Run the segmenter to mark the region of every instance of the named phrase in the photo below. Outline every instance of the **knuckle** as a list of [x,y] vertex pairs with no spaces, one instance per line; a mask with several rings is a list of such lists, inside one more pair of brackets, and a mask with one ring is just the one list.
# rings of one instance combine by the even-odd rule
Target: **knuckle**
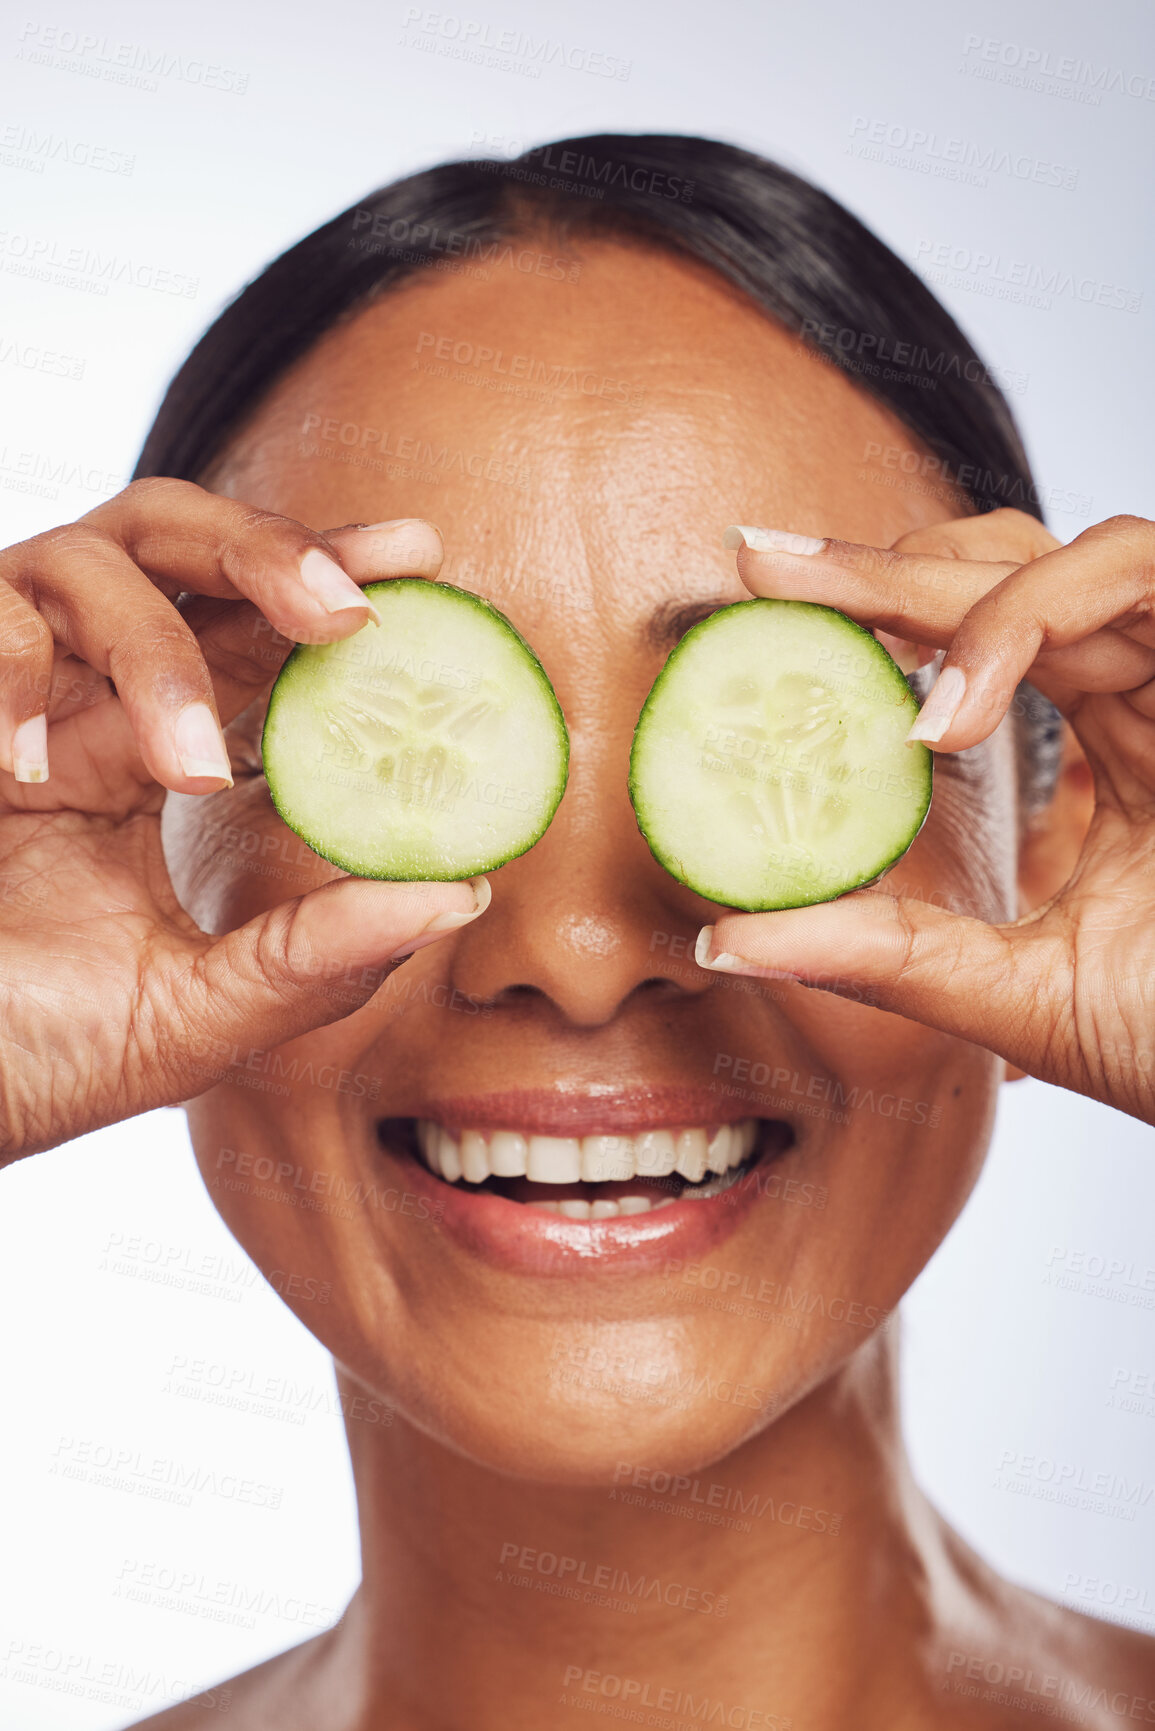
[[1101,529],[1115,536],[1125,537],[1129,542],[1150,546],[1155,539],[1155,523],[1133,514],[1124,513],[1113,516],[1100,525]]
[[150,609],[119,633],[109,649],[109,671],[114,682],[120,682],[146,672],[153,674],[158,688],[167,687],[174,692],[185,692],[191,683],[199,693],[209,685],[209,677],[195,637],[173,609],[171,618]]
[[7,659],[50,659],[53,653],[53,636],[47,624],[39,614],[26,607],[4,615],[0,614],[0,657]]
[[237,506],[221,538],[218,555],[221,570],[233,585],[247,592],[267,576],[271,562],[284,562],[295,566],[305,551],[311,547],[319,547],[335,558],[335,554],[322,537],[295,519],[247,505]]
[[193,500],[208,498],[204,490],[195,483],[168,476],[149,476],[132,480],[121,492],[102,502],[79,521],[83,524],[101,528],[106,524],[112,525],[110,538],[115,538],[118,530],[130,534],[152,515],[186,508]]
[[161,502],[169,504],[210,497],[197,483],[175,477],[165,476],[148,476],[135,479],[120,493],[97,510],[104,510],[123,501],[134,504]]

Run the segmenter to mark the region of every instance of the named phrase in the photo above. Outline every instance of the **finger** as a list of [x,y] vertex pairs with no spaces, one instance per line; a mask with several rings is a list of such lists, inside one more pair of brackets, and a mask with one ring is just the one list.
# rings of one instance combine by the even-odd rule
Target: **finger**
[[153,781],[180,792],[212,792],[232,782],[229,760],[216,713],[212,681],[195,637],[177,610],[109,536],[90,533],[82,547],[73,538],[61,539],[42,554],[35,587],[44,598],[40,612],[29,609],[50,644],[48,613],[55,636],[88,667],[112,680],[131,729],[111,758],[92,764],[103,784],[112,789],[126,777]]
[[281,632],[299,642],[333,642],[363,624],[372,610],[323,535],[294,521],[206,491],[190,482],[153,477],[137,482],[72,525],[12,548],[0,558],[0,574],[12,581],[34,581],[43,556],[62,542],[82,542],[87,535],[108,536],[172,599],[181,591],[254,601]]
[[[212,676],[219,714],[225,724],[246,709],[256,694],[274,680],[293,646],[256,608],[196,596],[181,603],[182,616],[194,632]],[[362,583],[398,576],[437,577],[445,557],[439,531],[423,520],[409,519],[364,527],[352,526],[326,532],[329,540],[339,549],[345,568]]]
[[738,550],[738,575],[754,595],[813,602],[839,609],[861,623],[934,648],[947,648],[967,611],[995,585],[1018,568],[1019,561],[985,562],[896,552],[830,538],[822,540],[745,526],[731,526],[724,531],[724,546]]
[[892,551],[968,561],[992,562],[1013,560],[1017,564],[1025,563],[1063,545],[1039,519],[1017,509],[1005,507],[960,518],[922,526],[905,534],[892,544]]
[[[938,680],[909,736],[954,752],[986,739],[1008,708],[1019,683],[1028,674],[1045,695],[1052,695],[1046,669],[1052,662],[1064,687],[1089,692],[1137,693],[1135,708],[1142,714],[1149,701],[1142,691],[1155,676],[1155,525],[1136,518],[1116,518],[1087,530],[1069,544],[1017,568],[974,603],[958,627]],[[1063,653],[1078,646],[1078,658]],[[1047,660],[1034,672],[1040,656]]]
[[[1038,518],[1017,509],[1006,507],[932,524],[910,531],[892,543],[891,552],[968,561],[1024,563],[1062,545]],[[919,644],[877,628],[873,633],[906,674],[933,661],[937,652],[931,645]]]
[[[725,531],[728,546],[746,545],[738,556],[739,572],[752,591],[833,605],[861,622],[951,650],[910,737],[942,750],[959,751],[986,739],[1006,713],[1019,682],[1031,670],[1038,655],[1080,643],[1081,668],[1091,677],[1087,690],[1136,690],[1155,675],[1155,627],[1151,622],[1151,563],[1155,553],[1155,525],[1120,517],[1086,531],[1073,542],[1021,566],[942,559],[737,527]],[[1118,621],[1134,639],[1150,635],[1151,643],[1126,641],[1117,629],[1113,656],[1100,644],[1082,649],[1084,640]],[[769,551],[768,542],[775,539],[806,551]],[[1073,671],[1068,657],[1062,664],[1061,681],[1070,686]],[[1049,695],[1046,677],[1032,674],[1033,682]],[[750,551],[751,535],[768,550]]]
[[1019,929],[1002,928],[911,898],[898,898],[875,891],[858,891],[825,904],[764,914],[726,914],[700,932],[696,954],[699,964],[724,973],[790,975],[836,992],[867,987],[869,1003],[992,1050],[1038,1075],[1037,1027],[1047,1016],[1046,993],[1058,1000],[1071,989],[1069,961],[1061,942],[1042,921]]
[[437,577],[444,561],[444,549],[441,535],[434,525],[422,519],[399,519],[374,524],[349,526],[325,531],[325,539],[339,554],[345,570],[359,583],[405,575]]
[[195,961],[180,989],[182,1022],[191,1031],[188,1041],[166,1040],[157,1056],[165,1071],[166,1098],[182,1099],[204,1091],[217,1077],[206,1077],[203,1052],[226,1046],[267,1049],[344,1016],[368,1000],[400,959],[462,928],[484,912],[492,896],[487,878],[457,883],[383,884],[348,877],[281,904],[211,944]]
[[0,582],[0,766],[20,783],[41,783],[49,779],[46,714],[51,693],[54,661],[54,645],[51,632],[34,607],[6,583]]
[[[152,780],[178,792],[209,792],[232,782],[229,760],[219,721],[218,692],[227,698],[226,721],[246,707],[256,689],[274,678],[291,645],[256,608],[222,600],[202,600],[200,606],[219,610],[207,639],[217,666],[211,666],[187,618],[152,584],[114,537],[89,527],[78,534],[49,538],[36,563],[35,589],[61,640],[88,666],[112,680],[131,729],[128,733],[104,713],[98,730],[88,717],[89,744],[103,753],[96,767],[103,789],[114,796],[124,781]],[[421,520],[402,520],[359,529],[336,530],[334,537],[363,580],[410,571],[437,573],[444,555],[439,533]],[[54,649],[46,619],[9,585],[0,590],[0,683],[5,675],[3,617],[10,617],[9,640],[21,639],[9,673],[31,696],[47,690]],[[14,715],[11,727],[26,723],[18,742],[23,780],[46,780],[44,721]],[[12,769],[2,754],[13,738],[0,721],[0,767]],[[64,795],[59,785],[48,803],[54,807]]]

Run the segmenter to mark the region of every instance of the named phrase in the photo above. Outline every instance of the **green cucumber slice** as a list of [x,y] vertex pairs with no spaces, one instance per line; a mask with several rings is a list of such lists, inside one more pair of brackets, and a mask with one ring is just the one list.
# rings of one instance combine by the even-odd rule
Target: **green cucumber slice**
[[629,788],[639,827],[656,859],[673,877],[711,901],[747,911],[780,909],[829,900],[872,882],[909,848],[927,815],[931,799],[932,754],[924,745],[903,743],[920,706],[905,676],[872,634],[833,608],[760,597],[724,607],[690,629],[672,652],[641,710],[632,745]]
[[365,586],[382,619],[339,643],[295,647],[272,688],[262,740],[265,774],[274,805],[285,822],[319,855],[357,877],[454,882],[492,870],[530,849],[546,830],[564,793],[568,770],[569,737],[555,693],[535,653],[503,614],[470,591],[421,578],[396,578]]

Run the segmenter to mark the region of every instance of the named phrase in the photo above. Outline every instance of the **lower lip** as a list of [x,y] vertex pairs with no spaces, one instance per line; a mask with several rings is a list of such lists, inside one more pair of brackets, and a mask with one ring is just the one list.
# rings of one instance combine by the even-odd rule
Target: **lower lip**
[[[493,1194],[464,1191],[436,1177],[412,1155],[385,1146],[385,1157],[406,1164],[406,1185],[437,1208],[442,1229],[465,1250],[511,1272],[546,1277],[576,1276],[595,1270],[627,1274],[659,1272],[669,1259],[698,1260],[729,1238],[741,1225],[762,1194],[759,1184],[739,1182],[712,1198],[676,1202],[650,1213],[597,1222],[572,1221]],[[778,1157],[770,1150],[757,1163],[759,1169]]]

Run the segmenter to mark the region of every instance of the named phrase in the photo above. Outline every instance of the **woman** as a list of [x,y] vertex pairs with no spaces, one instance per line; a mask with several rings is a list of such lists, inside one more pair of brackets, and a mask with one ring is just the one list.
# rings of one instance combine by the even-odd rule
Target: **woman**
[[[453,164],[387,188],[286,253],[221,316],[172,384],[130,489],[82,519],[3,555],[5,872],[38,895],[6,898],[6,1145],[12,1159],[160,1104],[184,1101],[206,1185],[231,1230],[336,1359],[359,1498],[364,1582],[335,1629],[146,1724],[296,1728],[569,1727],[583,1709],[653,1725],[1005,1726],[1035,1711],[1095,1726],[1155,1719],[1154,1644],[999,1581],[922,1499],[905,1464],[897,1418],[895,1305],[952,1225],[982,1165],[1000,1081],[1027,1072],[1151,1119],[1152,527],[1116,518],[1061,549],[1033,512],[1030,475],[1000,393],[953,323],[899,261],[828,198],[758,158],[702,139],[606,137],[566,141],[511,164]],[[834,603],[940,674],[917,727],[937,753],[935,801],[923,832],[881,885],[824,906],[757,916],[719,910],[667,876],[640,838],[625,785],[632,725],[668,651],[695,619],[754,592]],[[405,572],[477,589],[510,616],[545,663],[572,735],[569,788],[544,839],[485,882],[393,885],[343,878],[283,828],[260,773],[263,704],[291,641],[335,641],[367,623],[358,585]],[[724,1177],[551,1184],[515,1174],[519,1158],[610,1135],[641,1170],[660,1151],[722,1145],[737,1162]]]

